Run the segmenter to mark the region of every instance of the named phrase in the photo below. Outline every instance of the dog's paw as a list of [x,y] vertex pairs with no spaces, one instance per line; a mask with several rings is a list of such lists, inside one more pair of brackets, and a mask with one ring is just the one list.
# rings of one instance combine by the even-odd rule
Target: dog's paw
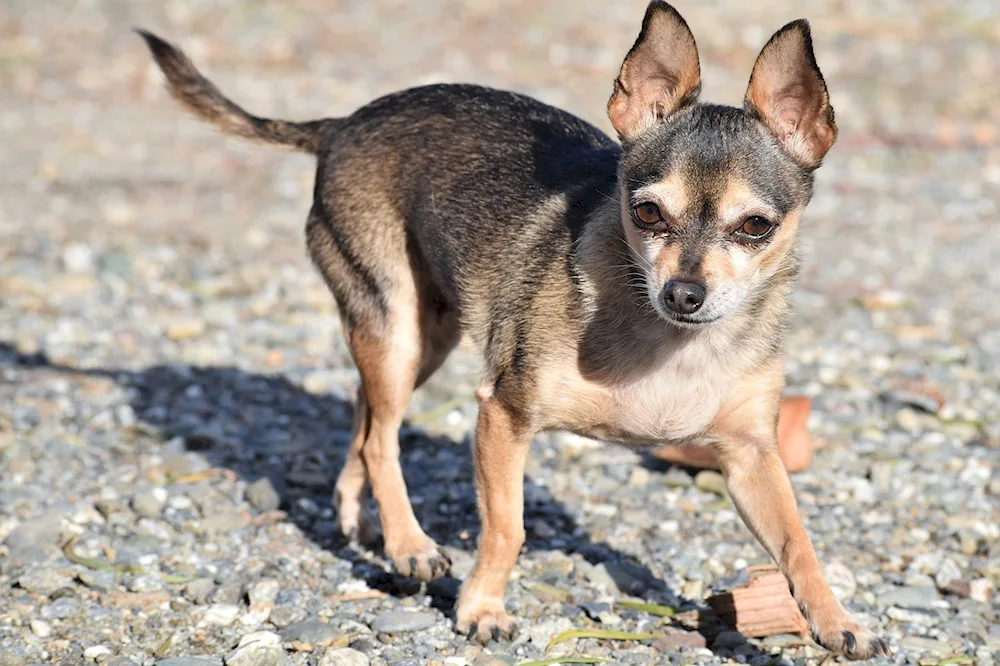
[[372,547],[377,544],[381,536],[378,522],[366,506],[361,501],[342,501],[334,503],[338,516],[338,520],[341,532],[352,544],[357,544],[367,547]]
[[820,645],[834,653],[853,660],[861,660],[881,656],[892,656],[886,642],[870,630],[846,616],[842,621],[834,623],[828,628],[822,628],[813,631],[814,637]]
[[472,641],[477,641],[484,645],[491,640],[502,641],[511,641],[518,635],[518,627],[516,621],[504,611],[502,601],[497,602],[484,602],[475,607],[469,608],[467,604],[460,603],[457,613],[456,630]]
[[451,562],[447,555],[441,551],[435,542],[424,535],[415,545],[407,545],[387,544],[385,549],[397,572],[402,575],[415,578],[422,581],[428,581],[445,575],[450,570]]

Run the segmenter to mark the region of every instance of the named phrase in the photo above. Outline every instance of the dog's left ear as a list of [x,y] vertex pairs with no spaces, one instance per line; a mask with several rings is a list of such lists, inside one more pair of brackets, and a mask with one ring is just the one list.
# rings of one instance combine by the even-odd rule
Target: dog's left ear
[[787,153],[804,168],[815,169],[836,140],[837,130],[827,88],[814,56],[809,23],[801,18],[785,26],[772,36],[759,55],[754,66],[744,102],[746,108],[760,117]]
[[623,140],[633,139],[647,129],[695,100],[700,90],[700,66],[695,40],[686,22],[672,6],[661,0],[654,0],[648,7],[637,40],[625,58],[608,104],[608,116],[614,128]]

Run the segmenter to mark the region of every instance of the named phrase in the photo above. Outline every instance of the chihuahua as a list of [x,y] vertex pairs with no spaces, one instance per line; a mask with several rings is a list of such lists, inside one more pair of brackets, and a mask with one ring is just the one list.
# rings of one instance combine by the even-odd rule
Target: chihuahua
[[838,136],[827,88],[815,61],[808,22],[793,21],[774,34],[756,58],[742,108],[699,103],[700,67],[694,36],[674,7],[656,0],[646,10],[639,36],[622,63],[606,110],[619,142],[579,118],[520,94],[471,85],[431,85],[389,94],[345,117],[293,122],[255,117],[225,97],[182,52],[149,32],[141,31],[176,100],[197,116],[234,135],[295,148],[318,156],[314,198],[306,225],[308,253],[334,296],[360,380],[349,452],[334,489],[340,528],[353,539],[376,528],[366,508],[369,489],[377,503],[386,554],[400,573],[426,580],[445,574],[451,563],[415,519],[400,466],[398,432],[411,396],[467,333],[485,357],[474,446],[474,465],[482,528],[477,561],[456,602],[456,629],[479,641],[512,638],[518,626],[504,608],[504,589],[523,543],[523,475],[530,442],[537,432],[559,429],[626,445],[677,443],[714,449],[734,503],[748,527],[779,565],[819,644],[856,660],[889,653],[885,642],[851,618],[833,594],[799,516],[791,484],[777,451],[776,422],[783,380],[781,350],[788,311],[787,298],[797,271],[796,242],[801,216],[812,195],[813,173]]

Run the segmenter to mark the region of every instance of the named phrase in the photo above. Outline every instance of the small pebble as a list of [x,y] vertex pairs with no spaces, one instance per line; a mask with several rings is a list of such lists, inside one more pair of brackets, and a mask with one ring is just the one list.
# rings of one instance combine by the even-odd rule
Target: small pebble
[[52,635],[52,628],[50,624],[44,620],[32,619],[29,624],[32,632],[33,633],[40,638],[46,638]]
[[437,624],[439,620],[436,615],[424,612],[390,611],[379,615],[369,624],[374,632],[392,634],[416,631],[428,628]]
[[101,661],[113,654],[112,650],[106,646],[102,645],[97,645],[85,649],[82,656],[91,661]]
[[725,481],[721,473],[712,470],[702,470],[695,475],[694,481],[694,485],[701,490],[721,496],[727,496],[727,491]]
[[265,477],[261,478],[249,485],[246,491],[246,499],[255,509],[262,512],[276,510],[280,507],[281,499],[269,478]]
[[239,614],[240,610],[239,606],[228,604],[217,604],[207,607],[201,618],[202,623],[209,625],[226,626],[231,625]]
[[[317,666],[369,666],[370,662],[369,658],[361,652],[350,648],[338,648],[334,649],[327,649],[321,656]],[[447,665],[447,660],[444,661]]]

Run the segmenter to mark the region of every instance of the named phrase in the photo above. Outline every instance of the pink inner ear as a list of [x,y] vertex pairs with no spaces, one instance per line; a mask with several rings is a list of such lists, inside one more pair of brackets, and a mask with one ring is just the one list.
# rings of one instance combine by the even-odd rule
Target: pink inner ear
[[778,99],[772,108],[773,117],[777,120],[777,133],[785,140],[790,139],[795,133],[799,125],[803,115],[802,104],[793,99]]
[[775,121],[777,133],[787,139],[792,136],[810,113],[806,105],[808,100],[815,97],[805,84],[795,83],[787,86],[775,95],[771,107],[771,114]]

